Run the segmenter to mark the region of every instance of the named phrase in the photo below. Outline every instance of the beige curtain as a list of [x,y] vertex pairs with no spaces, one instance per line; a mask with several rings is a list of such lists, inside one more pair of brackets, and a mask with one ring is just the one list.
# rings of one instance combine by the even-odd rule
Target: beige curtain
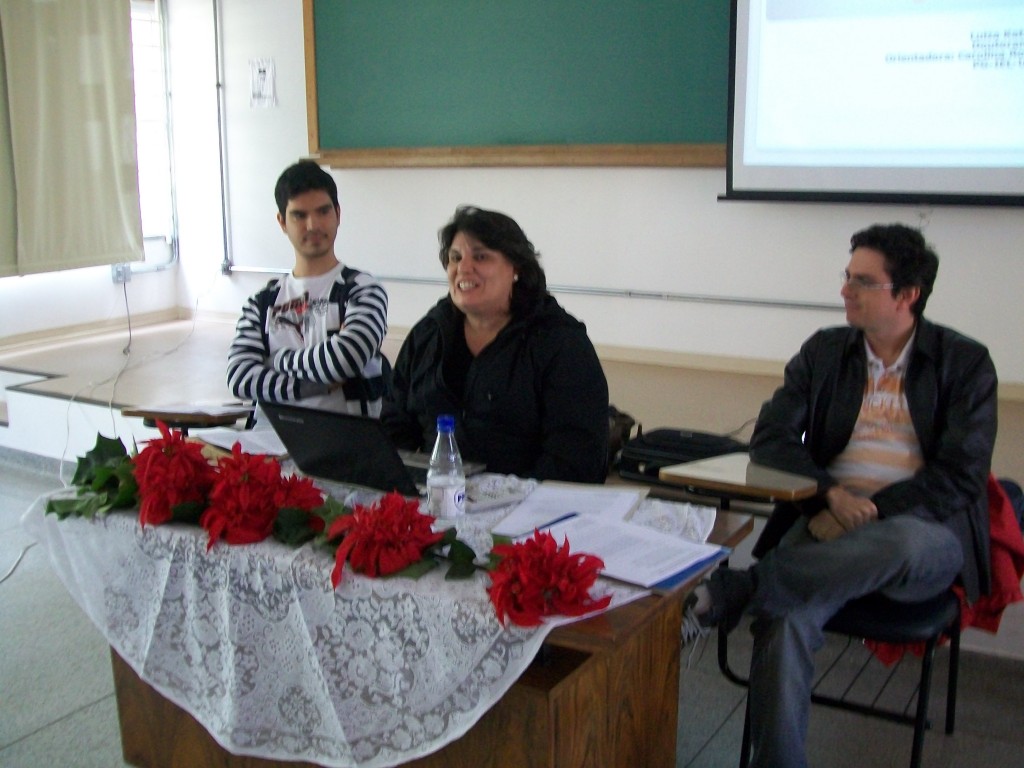
[[0,7],[15,187],[17,274],[25,274],[143,259],[142,234],[138,184],[130,28],[130,3],[126,0],[3,0]]
[[0,277],[17,274],[16,237],[15,220],[16,216],[13,159],[11,145],[8,102],[6,79],[3,75],[4,52],[2,30],[2,19],[0,19]]

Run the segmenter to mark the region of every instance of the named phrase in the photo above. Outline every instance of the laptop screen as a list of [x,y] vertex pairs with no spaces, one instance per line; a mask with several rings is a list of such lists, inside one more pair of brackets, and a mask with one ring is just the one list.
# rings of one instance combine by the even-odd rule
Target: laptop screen
[[419,492],[415,481],[378,419],[336,412],[312,409],[291,404],[265,402],[260,405],[294,462],[304,474],[340,483],[359,485],[386,491],[397,491],[406,496],[417,496]]

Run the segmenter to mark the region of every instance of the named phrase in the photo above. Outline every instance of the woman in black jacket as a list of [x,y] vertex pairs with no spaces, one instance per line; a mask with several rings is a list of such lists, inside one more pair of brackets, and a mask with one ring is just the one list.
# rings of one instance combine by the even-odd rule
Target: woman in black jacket
[[440,233],[440,260],[447,272],[449,291],[411,330],[399,353],[381,418],[399,448],[429,451],[434,442],[437,414],[450,413],[456,415],[456,436],[464,460],[484,462],[488,471],[535,478],[598,483],[605,481],[608,444],[608,390],[605,376],[584,325],[566,312],[548,292],[536,250],[515,221],[501,213],[461,206]]

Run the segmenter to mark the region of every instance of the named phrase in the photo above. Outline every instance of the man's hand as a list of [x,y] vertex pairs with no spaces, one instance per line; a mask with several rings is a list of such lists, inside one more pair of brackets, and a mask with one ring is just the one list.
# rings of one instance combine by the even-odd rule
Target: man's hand
[[868,498],[854,495],[841,486],[835,485],[826,491],[827,511],[845,531],[849,531],[866,523],[876,520],[878,516],[878,511],[874,503]]
[[847,531],[832,514],[829,510],[823,510],[810,519],[808,523],[808,531],[817,541],[830,541],[840,537]]

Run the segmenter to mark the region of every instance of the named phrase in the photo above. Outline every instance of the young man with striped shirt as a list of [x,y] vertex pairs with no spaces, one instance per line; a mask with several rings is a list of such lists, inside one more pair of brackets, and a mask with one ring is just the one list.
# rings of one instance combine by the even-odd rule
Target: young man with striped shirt
[[334,252],[340,217],[337,186],[332,176],[313,161],[303,160],[284,170],[275,187],[278,223],[294,248],[294,266],[289,274],[273,280],[250,298],[243,308],[229,352],[227,373],[228,385],[236,397],[253,401],[297,401],[304,406],[379,417],[386,368],[379,349],[387,331],[387,292],[372,276],[341,263]]

